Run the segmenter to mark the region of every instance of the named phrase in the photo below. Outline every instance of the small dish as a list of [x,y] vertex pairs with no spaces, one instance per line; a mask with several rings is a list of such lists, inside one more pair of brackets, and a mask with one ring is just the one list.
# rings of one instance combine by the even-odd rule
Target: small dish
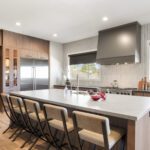
[[100,95],[91,95],[92,100],[94,101],[98,101],[101,97]]

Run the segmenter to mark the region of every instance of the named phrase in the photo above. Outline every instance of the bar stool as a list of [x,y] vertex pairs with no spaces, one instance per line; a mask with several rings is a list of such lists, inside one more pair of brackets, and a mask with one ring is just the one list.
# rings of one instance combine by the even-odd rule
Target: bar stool
[[[32,145],[30,146],[29,150],[31,150],[37,142],[40,139],[44,140],[46,143],[48,139],[47,138],[45,132],[44,134],[45,125],[46,127],[45,122],[45,118],[43,112],[40,107],[39,103],[35,101],[27,99],[24,99],[25,109],[26,113],[27,113],[30,126],[32,129],[36,138]],[[50,148],[50,146],[47,147]],[[32,123],[34,122],[35,124]]]
[[13,134],[9,137],[10,139],[15,135],[18,130],[20,130],[20,126],[19,126],[17,121],[15,117],[12,109],[11,106],[9,99],[9,95],[5,94],[6,93],[1,93],[1,95],[0,95],[3,108],[6,114],[10,121],[10,125],[8,127],[4,132],[3,130],[3,134],[7,132],[9,129],[13,129],[14,127],[17,128]]
[[[123,130],[116,128],[110,128],[109,119],[106,117],[101,116],[83,112],[78,111],[74,111],[73,113],[73,117],[74,125],[79,144],[78,146],[79,150],[82,150],[83,145],[81,144],[81,140],[86,141],[95,145],[100,147],[101,148],[107,150],[111,150],[124,136],[125,135]],[[124,149],[124,146],[121,148]]]
[[[21,134],[22,134],[23,131],[27,131],[31,137],[32,133],[31,129],[30,129],[27,121],[25,108],[23,102],[22,98],[14,96],[10,96],[9,98],[10,100],[11,108],[14,112],[15,118],[17,119],[17,123],[18,121],[21,128],[19,132],[15,137],[13,140],[14,141],[15,141],[17,137]],[[20,147],[22,148],[24,147],[24,143],[23,146]],[[25,142],[26,144],[26,141]]]
[[[46,119],[46,122],[48,130],[49,136],[52,138],[56,148],[59,149],[61,149],[63,146],[68,145],[69,149],[72,150],[73,148],[72,144],[71,146],[71,141],[69,135],[69,133],[73,131],[74,129],[72,121],[73,120],[68,117],[68,113],[66,108],[53,105],[48,104],[44,104],[43,106],[44,110],[44,114]],[[54,130],[55,129],[59,131],[62,131],[63,132],[63,136],[61,140],[59,140],[60,144],[57,143],[56,137],[55,137],[53,133],[52,135],[52,131],[51,126]],[[67,143],[62,144],[65,137],[66,137],[67,141]]]
[[[17,116],[15,117],[19,118],[17,117],[21,117],[21,120],[17,120],[21,123],[22,127],[22,129],[19,133],[13,140],[14,142],[16,139],[22,132],[22,131],[26,130],[29,135],[29,136],[25,141],[20,147],[21,148],[23,148],[31,139],[34,134],[34,132],[30,126],[27,115],[23,99],[19,97],[14,96],[10,96],[10,100],[11,106]],[[29,111],[28,111],[28,112],[32,113]]]

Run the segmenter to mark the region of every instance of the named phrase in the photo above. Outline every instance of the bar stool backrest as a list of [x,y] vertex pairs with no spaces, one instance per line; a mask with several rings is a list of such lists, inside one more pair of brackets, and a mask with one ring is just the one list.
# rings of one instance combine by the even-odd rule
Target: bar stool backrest
[[[37,111],[34,109],[37,109],[38,114],[40,111],[41,111],[39,103],[35,101],[27,99],[24,99],[25,103],[28,113],[30,112],[31,113]],[[35,107],[36,107],[37,108],[35,108]]]
[[8,94],[2,93],[1,94],[1,99],[3,106],[3,108],[7,110],[8,109],[10,109],[9,96]]
[[110,133],[110,128],[109,119],[106,117],[101,116],[93,114],[82,112],[78,111],[74,111],[73,114],[75,115],[76,123],[77,123],[77,127],[83,129],[95,132],[101,134],[103,134],[103,127],[102,123],[104,123],[105,127],[106,125],[107,135],[111,134]]
[[23,102],[21,98],[19,97],[13,96],[9,96],[10,100],[11,103],[13,108],[17,107],[21,107],[19,105],[19,102],[21,106],[23,106]]
[[61,112],[63,112],[66,122],[68,119],[68,113],[66,108],[58,106],[48,104],[44,104],[45,110],[46,110],[47,118],[50,119],[56,119],[62,121],[63,121],[62,118]]

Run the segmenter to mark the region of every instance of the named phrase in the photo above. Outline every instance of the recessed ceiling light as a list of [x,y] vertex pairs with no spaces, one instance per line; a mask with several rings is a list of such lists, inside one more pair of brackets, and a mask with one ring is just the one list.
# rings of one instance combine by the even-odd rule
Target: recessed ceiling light
[[54,32],[53,37],[57,37],[58,35],[59,34],[55,33]]
[[102,21],[106,22],[107,20],[108,22],[108,16],[107,18],[106,16],[102,18]]
[[16,26],[21,26],[21,22],[16,22]]

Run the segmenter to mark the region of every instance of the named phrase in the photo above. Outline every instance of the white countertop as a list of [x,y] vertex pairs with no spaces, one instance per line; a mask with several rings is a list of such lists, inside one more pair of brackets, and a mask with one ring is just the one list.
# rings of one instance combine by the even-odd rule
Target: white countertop
[[51,89],[49,90],[42,90],[30,91],[26,91],[12,92],[11,94],[19,96],[37,100],[42,102],[45,103],[57,104],[63,106],[69,107],[71,108],[83,110],[96,113],[117,117],[135,121],[141,118],[147,113],[150,111],[150,97],[130,96],[126,95],[106,94],[106,98],[105,102],[100,100],[95,102],[96,101],[91,100],[90,96],[88,95],[84,95],[78,94],[80,95],[74,94],[64,94],[64,90],[56,89]]

